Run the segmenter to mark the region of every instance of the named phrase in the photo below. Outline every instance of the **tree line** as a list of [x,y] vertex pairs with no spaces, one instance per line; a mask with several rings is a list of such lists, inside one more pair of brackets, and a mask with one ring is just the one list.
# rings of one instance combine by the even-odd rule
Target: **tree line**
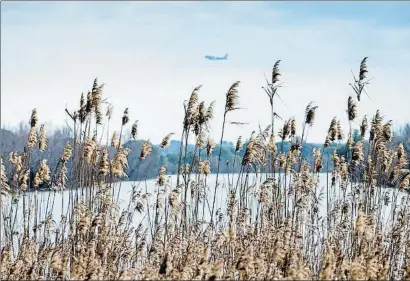
[[[168,175],[177,174],[178,166],[179,154],[181,142],[177,140],[172,140],[169,147],[165,149],[159,149],[159,145],[153,144],[153,149],[148,161],[141,161],[139,157],[142,145],[146,140],[129,140],[124,143],[124,147],[130,148],[131,152],[128,156],[128,166],[127,173],[128,177],[123,180],[138,180],[155,178],[161,165],[166,165]],[[37,170],[41,159],[46,159],[51,169],[57,166],[60,156],[67,142],[73,142],[71,131],[67,128],[63,127],[48,133],[47,148],[44,152],[33,151],[30,164],[32,174]],[[28,126],[21,125],[17,128],[10,130],[0,129],[0,134],[1,156],[8,172],[10,172],[10,164],[7,160],[10,152],[15,152],[22,153],[27,141],[28,133]],[[303,156],[309,163],[313,163],[314,159],[312,155],[313,148],[322,149],[323,159],[323,165],[322,172],[332,171],[333,167],[332,155],[334,150],[339,155],[348,155],[348,149],[346,143],[333,143],[323,151],[323,144],[317,143],[303,143],[301,150]],[[236,144],[225,141],[222,144],[220,173],[239,173],[240,167],[238,164],[233,167],[232,162],[240,163],[246,149],[236,152]],[[410,153],[410,124],[407,124],[395,132],[392,145],[396,145],[402,143],[407,152]],[[216,172],[218,159],[219,145],[218,143],[214,149],[209,158],[212,173]],[[279,152],[288,152],[292,145],[288,142],[282,143],[278,141],[277,146]],[[191,162],[195,145],[188,145],[187,156],[187,163]],[[353,142],[360,140],[360,132],[356,129],[353,134]],[[202,149],[201,154],[202,159],[206,158],[206,149]],[[364,144],[366,150],[369,147],[366,141]],[[248,141],[244,141],[243,146],[246,147]],[[68,166],[68,172],[70,172],[70,167]]]

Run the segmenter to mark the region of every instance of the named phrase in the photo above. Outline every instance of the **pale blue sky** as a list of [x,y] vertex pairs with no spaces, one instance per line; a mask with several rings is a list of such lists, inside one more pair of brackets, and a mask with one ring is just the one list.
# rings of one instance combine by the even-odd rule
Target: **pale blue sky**
[[[295,116],[301,124],[305,106],[312,100],[319,106],[316,125],[309,131],[309,140],[322,142],[332,117],[338,115],[347,131],[346,110],[347,96],[353,94],[348,84],[351,80],[351,69],[357,72],[361,58],[368,56],[369,77],[374,78],[368,89],[371,99],[364,95],[358,108],[360,117],[365,114],[373,115],[378,108],[390,119],[400,124],[410,120],[410,87],[408,82],[410,68],[410,2],[352,2],[112,2],[1,2],[1,64],[2,124],[8,126],[27,120],[33,107],[38,108],[41,122],[51,122],[56,125],[65,124],[64,107],[71,109],[77,106],[80,94],[90,89],[94,76],[106,83],[105,94],[115,106],[114,115],[119,126],[121,113],[129,106],[131,120],[140,119],[140,136],[157,142],[168,132],[180,133],[183,100],[188,99],[193,88],[202,83],[200,99],[209,102],[216,100],[215,118],[212,124],[212,138],[219,139],[225,92],[234,81],[240,80],[240,105],[246,109],[228,115],[229,121],[250,122],[244,127],[228,126],[226,133],[227,139],[234,140],[240,135],[246,137],[261,124],[264,128],[269,122],[269,102],[261,87],[264,83],[263,73],[269,76],[273,63],[278,59],[282,60],[281,68],[285,87],[280,92],[285,105],[277,101],[277,111],[284,118]],[[204,54],[221,56],[229,52],[229,61],[205,61]]]

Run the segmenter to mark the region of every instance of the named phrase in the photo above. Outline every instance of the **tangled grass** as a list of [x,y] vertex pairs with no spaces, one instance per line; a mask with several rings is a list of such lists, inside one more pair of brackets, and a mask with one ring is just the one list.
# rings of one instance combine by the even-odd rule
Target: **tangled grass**
[[[103,87],[95,81],[85,100],[81,94],[80,108],[72,112],[67,111],[73,122],[73,141],[66,144],[56,168],[50,167],[44,159],[30,181],[30,160],[34,151],[45,151],[47,143],[44,125],[37,134],[38,116],[36,109],[32,112],[30,133],[23,153],[11,152],[8,160],[12,166],[12,172],[7,175],[1,158],[2,233],[1,244],[1,280],[123,280],[138,279],[213,280],[217,279],[356,280],[410,280],[409,200],[406,196],[398,203],[398,193],[409,188],[410,176],[407,156],[402,144],[392,148],[391,122],[384,122],[378,110],[368,126],[366,115],[360,125],[361,140],[355,143],[352,139],[352,127],[358,115],[358,106],[351,96],[347,102],[349,128],[346,142],[348,155],[339,155],[329,146],[333,142],[342,142],[345,137],[338,118],[332,119],[323,148],[312,150],[313,162],[309,164],[302,155],[306,126],[314,126],[316,107],[311,103],[306,108],[300,143],[296,140],[297,124],[294,118],[286,120],[276,134],[274,100],[278,94],[280,73],[278,60],[273,67],[272,80],[263,88],[269,97],[272,115],[271,124],[264,130],[252,133],[246,145],[238,137],[232,166],[241,165],[241,172],[223,183],[227,193],[223,208],[216,209],[215,198],[221,188],[217,173],[215,184],[209,182],[210,158],[216,143],[208,136],[209,123],[213,117],[213,101],[207,109],[205,102],[199,102],[200,86],[196,87],[185,105],[177,181],[175,187],[166,178],[166,166],[161,166],[153,194],[134,186],[126,208],[120,209],[114,190],[126,176],[129,153],[138,153],[142,162],[148,160],[153,149],[167,149],[172,133],[166,135],[158,148],[153,148],[148,139],[139,152],[123,147],[123,129],[129,123],[128,107],[122,117],[120,134],[107,135],[106,142],[97,138],[99,130],[111,122],[112,105],[102,99]],[[240,96],[239,82],[235,82],[227,91],[223,123],[228,113],[237,109]],[[323,153],[332,155],[334,169],[326,182],[324,191],[320,192],[319,175],[323,166]],[[52,214],[56,207],[55,193],[68,193],[69,201],[59,222],[54,222]],[[360,66],[359,78],[352,86],[358,98],[364,89],[367,70],[365,57]],[[47,202],[38,201],[38,188],[42,185],[51,186]],[[187,152],[189,134],[194,134],[197,140],[194,152]],[[326,200],[326,216],[319,216],[319,203]],[[386,186],[393,186],[393,201],[381,189]],[[135,140],[138,130],[136,121],[132,124],[131,135]],[[253,172],[260,180],[256,186],[248,180]],[[384,221],[383,208],[390,205],[390,217]],[[245,152],[241,161],[236,161],[237,153],[244,148]],[[283,142],[290,142],[291,149],[284,153]],[[138,225],[133,219],[137,214],[144,218]],[[23,218],[22,229],[18,228],[17,218]],[[282,148],[275,141],[276,135],[281,139]],[[105,118],[101,111],[105,104],[107,108]],[[194,153],[188,163],[188,153]],[[222,128],[220,144],[224,140]],[[218,172],[221,154],[219,150]]]

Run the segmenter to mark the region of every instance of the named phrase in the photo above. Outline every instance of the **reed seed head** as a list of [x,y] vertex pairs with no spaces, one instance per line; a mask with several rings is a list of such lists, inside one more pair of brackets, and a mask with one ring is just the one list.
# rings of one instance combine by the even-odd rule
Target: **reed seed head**
[[277,60],[274,65],[272,71],[272,85],[274,85],[278,82],[279,82],[280,71],[279,67],[281,60]]
[[123,126],[127,124],[129,120],[128,112],[128,108],[127,107],[124,111],[122,119],[122,124]]
[[90,92],[87,93],[87,98],[85,111],[87,115],[90,115],[92,111],[93,107],[92,93]]
[[163,148],[168,148],[170,144],[171,140],[171,137],[175,134],[173,133],[169,133],[169,134],[165,136],[161,142],[160,147],[160,148],[165,149]]
[[368,125],[367,116],[365,115],[362,121],[360,128],[361,138],[364,139],[366,132],[368,128]]
[[348,102],[348,108],[347,113],[348,111],[348,117],[349,121],[353,121],[356,117],[357,116],[357,112],[356,105],[352,97],[350,96],[349,95]]
[[229,89],[226,95],[226,106],[225,108],[226,112],[233,111],[237,108],[239,96],[238,93],[238,88],[240,81],[236,81],[238,82],[233,83]]
[[19,179],[20,191],[24,192],[27,191],[28,187],[28,182],[30,174],[30,170],[25,170],[20,174]]
[[149,139],[143,144],[140,155],[140,159],[143,160],[151,153],[152,149],[152,147]]
[[241,151],[243,147],[242,138],[240,135],[237,140],[235,151],[235,152],[239,152]]
[[352,150],[352,162],[353,166],[357,166],[361,165],[364,158],[363,149],[363,142],[360,140],[354,144],[354,146]]
[[34,148],[37,142],[37,131],[36,133],[35,127],[31,127],[30,132],[29,130],[29,135],[27,143],[27,146],[29,149]]
[[44,126],[44,124],[42,124],[40,128],[39,145],[39,151],[42,152],[47,148],[47,143],[46,132]]
[[113,106],[112,104],[108,104],[106,111],[106,116],[108,119],[109,121],[112,117],[113,110]]
[[102,151],[102,155],[99,170],[99,174],[105,176],[106,174],[107,176],[109,163],[108,158],[108,151],[106,147],[104,147]]
[[115,148],[116,146],[117,138],[116,131],[114,131],[111,139],[111,147]]
[[86,118],[86,106],[84,98],[84,94],[82,92],[80,100],[80,109],[78,111],[78,115],[79,117],[80,123],[84,123]]
[[215,147],[215,143],[212,139],[208,138],[207,145],[207,155],[209,158],[212,154],[213,150]]
[[366,57],[361,61],[360,68],[359,77],[359,81],[363,81],[366,77],[367,72],[368,74],[367,65],[367,61],[368,57]]
[[312,106],[312,101],[311,104],[310,102],[306,108],[305,113],[305,123],[311,126],[314,124],[316,108],[317,110],[318,106]]
[[201,89],[202,85],[200,85],[196,87],[191,94],[188,104],[186,108],[186,116],[184,125],[185,129],[189,127],[187,126],[193,125],[195,121],[195,116],[197,112],[198,103],[199,99],[199,90]]
[[137,137],[138,121],[137,119],[133,124],[132,126],[131,133],[132,138],[135,140]]
[[30,124],[31,128],[35,127],[38,121],[38,117],[37,110],[35,107],[32,111],[32,112],[30,120]]
[[291,127],[290,134],[291,137],[295,137],[296,135],[296,121],[293,117],[291,120],[290,127]]
[[157,183],[159,186],[163,186],[165,184],[166,180],[165,178],[166,174],[166,166],[164,165],[162,165],[159,170],[158,174],[158,178]]
[[3,196],[9,195],[11,192],[10,185],[9,187],[8,180],[5,166],[3,162],[3,158],[0,158],[1,163],[0,164],[0,195]]
[[47,164],[47,160],[45,159],[41,161],[40,167],[36,174],[35,175],[33,182],[33,186],[37,189],[39,186],[41,184],[45,182],[50,181],[50,169]]
[[72,149],[69,141],[68,141],[65,146],[62,154],[60,159],[61,159],[62,162],[67,162],[71,156],[72,154]]
[[383,127],[383,132],[384,140],[387,142],[391,142],[392,140],[393,135],[392,130],[392,122],[390,119],[390,121],[386,123]]
[[337,122],[337,139],[341,141],[342,139],[343,141],[344,136],[341,126],[339,119]]

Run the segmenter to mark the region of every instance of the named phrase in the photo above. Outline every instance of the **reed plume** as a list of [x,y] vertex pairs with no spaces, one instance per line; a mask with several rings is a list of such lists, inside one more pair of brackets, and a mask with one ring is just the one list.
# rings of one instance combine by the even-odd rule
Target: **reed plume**
[[365,57],[361,62],[360,67],[359,77],[359,81],[363,81],[366,77],[366,75],[368,72],[366,63],[368,58],[369,57]]
[[270,153],[276,153],[277,151],[277,147],[275,139],[275,136],[272,134],[271,134],[268,145],[268,149]]
[[356,104],[354,102],[352,97],[350,96],[349,95],[348,102],[348,108],[347,113],[348,111],[348,117],[349,121],[353,121],[356,118],[357,114]]
[[312,126],[314,123],[316,114],[315,113],[318,106],[312,106],[312,103],[311,103],[306,107],[305,114],[305,123],[310,126]]
[[37,189],[42,183],[50,181],[50,173],[51,173],[50,169],[47,164],[47,160],[43,159],[41,162],[39,170],[36,173],[33,182],[33,186]]
[[39,151],[43,152],[47,147],[47,141],[46,134],[44,126],[44,124],[42,124],[40,128],[39,143]]
[[91,92],[91,110],[93,110],[95,114],[96,122],[96,124],[102,124],[103,114],[101,110],[102,96],[102,90],[104,86],[104,84],[98,85],[97,78],[95,78],[93,84],[93,86]]
[[400,185],[399,187],[401,191],[402,190],[409,189],[410,183],[410,174],[408,174],[403,180]]
[[228,112],[233,111],[237,109],[238,101],[239,98],[238,91],[237,87],[238,88],[240,81],[238,81],[231,85],[226,95],[226,102],[225,111]]
[[200,132],[196,139],[196,147],[201,148],[205,145],[205,140],[206,136],[204,132]]
[[107,148],[104,147],[102,151],[101,162],[100,160],[99,174],[104,176],[107,175],[108,171],[109,161],[108,156],[108,152]]
[[111,147],[115,148],[116,147],[117,137],[116,133],[114,130],[111,140]]
[[37,137],[37,133],[35,129],[35,127],[31,127],[30,132],[29,130],[29,135],[27,143],[27,147],[30,149],[35,147],[38,140]]
[[204,120],[205,124],[208,124],[206,123],[213,119],[214,115],[214,111],[215,101],[212,101],[209,105],[206,112]]
[[112,117],[113,109],[113,108],[112,104],[108,104],[106,111],[106,116],[109,121]]
[[65,146],[62,154],[60,158],[60,161],[65,162],[67,162],[70,158],[72,155],[72,149],[69,141],[68,141]]
[[172,135],[174,135],[174,133],[170,133],[164,137],[160,144],[160,148],[164,149],[165,148],[169,147],[171,140]]
[[89,139],[84,142],[83,154],[84,160],[85,158],[88,164],[92,164],[92,157],[95,149],[96,151],[97,147],[97,142],[96,144],[95,140],[89,140]]
[[382,121],[383,119],[380,114],[380,111],[378,110],[377,109],[376,113],[372,119],[371,123],[370,136],[369,140],[372,141],[376,140],[382,136],[383,129],[382,125]]
[[61,190],[65,189],[66,185],[67,175],[67,171],[68,171],[66,166],[66,162],[62,162],[62,164],[60,170],[57,175],[56,182],[56,186],[57,186],[59,190]]
[[391,142],[393,134],[392,131],[392,122],[391,120],[384,125],[383,126],[383,136],[385,141],[387,142]]
[[8,160],[11,163],[13,167],[12,172],[12,177],[11,177],[13,181],[17,181],[18,177],[18,173],[23,169],[23,162],[22,157],[20,154],[19,156],[17,152],[11,152],[10,151]]
[[[1,178],[0,185],[0,194],[1,196],[5,196],[11,193],[11,191],[10,187],[8,183],[8,177],[7,179],[6,169],[2,158],[0,158],[1,161],[0,166],[0,175],[1,173],[0,180]],[[1,201],[1,197],[0,199]]]
[[184,125],[185,129],[189,128],[187,127],[194,124],[197,111],[198,102],[199,98],[199,90],[201,89],[202,85],[200,85],[196,87],[191,94],[188,104],[186,108],[186,113]]
[[344,135],[341,127],[340,120],[337,120],[337,139],[341,141],[342,139],[343,141]]
[[131,135],[134,140],[136,140],[137,136],[137,132],[138,120],[137,120],[133,123],[131,131]]
[[242,161],[242,165],[246,166],[252,164],[263,164],[264,158],[264,146],[253,137],[252,136],[246,147],[245,153]]
[[128,167],[128,162],[127,157],[131,150],[128,148],[121,148],[116,154],[113,161],[112,159],[110,162],[111,174],[119,178],[122,178],[127,176],[125,172],[125,171]]
[[30,120],[30,124],[31,128],[35,127],[38,121],[38,115],[37,110],[35,107],[32,111],[32,112]]
[[128,109],[127,107],[124,111],[122,119],[122,126],[124,126],[128,123],[129,119],[128,113]]
[[290,119],[285,121],[282,128],[279,132],[278,134],[279,136],[282,140],[283,141],[290,136],[291,132],[291,125],[292,119]]
[[211,169],[209,160],[200,160],[198,164],[198,173],[202,175],[207,175],[211,173]]
[[296,120],[293,118],[292,117],[290,124],[290,137],[295,137],[296,135]]
[[88,117],[92,112],[93,104],[92,98],[92,94],[93,93],[89,92],[87,94],[87,99],[86,104],[85,111]]
[[212,154],[213,150],[215,147],[215,143],[212,139],[208,138],[207,145],[207,157],[210,157]]
[[363,142],[360,140],[354,144],[354,146],[352,150],[352,162],[353,166],[357,167],[357,166],[361,165],[362,162],[364,158],[363,149]]
[[143,160],[151,153],[152,149],[152,147],[149,139],[145,142],[144,142],[143,146],[142,146],[140,155],[140,159]]
[[359,75],[359,79],[356,79],[356,77],[354,77],[355,80],[353,85],[351,84],[350,84],[357,96],[358,101],[360,101],[362,92],[364,90],[364,86],[370,82],[368,82],[364,81],[368,72],[367,67],[367,61],[368,57],[366,57],[361,61],[360,66]]
[[165,165],[162,165],[159,170],[158,175],[157,183],[159,186],[163,186],[164,185],[166,181],[165,178],[166,173],[166,169]]
[[330,126],[328,130],[328,134],[329,140],[333,142],[334,141],[337,139],[338,135],[338,129],[336,117],[334,117],[331,122]]
[[279,83],[279,77],[281,74],[280,75],[279,65],[281,61],[282,60],[277,60],[274,65],[272,71],[272,80],[271,84],[273,85],[277,83],[278,81]]
[[78,116],[81,124],[83,124],[85,122],[87,114],[86,110],[86,106],[84,98],[84,94],[82,92],[80,100],[80,109],[78,111]]
[[364,139],[366,132],[368,128],[368,125],[367,116],[365,115],[362,121],[360,128],[361,138]]
[[24,192],[27,191],[28,187],[28,182],[30,174],[30,170],[26,170],[21,173],[20,173],[19,177],[19,181],[20,191]]
[[235,148],[235,152],[239,152],[241,151],[243,147],[242,138],[240,135],[237,140],[236,146]]
[[321,169],[323,168],[322,161],[322,156],[320,148],[317,151],[314,147],[314,152],[312,153],[315,159],[314,164],[314,172],[316,173],[320,173]]

